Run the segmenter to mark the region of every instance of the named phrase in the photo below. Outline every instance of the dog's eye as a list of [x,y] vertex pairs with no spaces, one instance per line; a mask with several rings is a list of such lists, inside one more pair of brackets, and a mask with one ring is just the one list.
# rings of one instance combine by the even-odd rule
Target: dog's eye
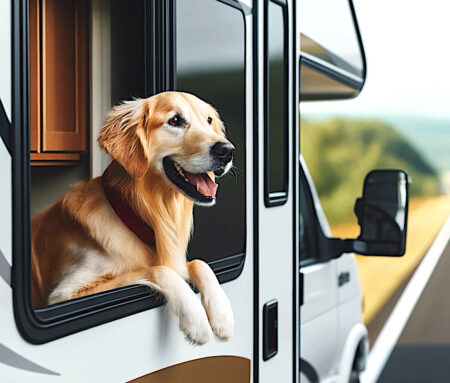
[[183,125],[184,125],[185,122],[184,119],[179,116],[173,116],[168,122],[168,124],[175,127],[179,127]]
[[207,119],[208,124],[211,124],[212,123],[212,119],[213,118],[209,117]]

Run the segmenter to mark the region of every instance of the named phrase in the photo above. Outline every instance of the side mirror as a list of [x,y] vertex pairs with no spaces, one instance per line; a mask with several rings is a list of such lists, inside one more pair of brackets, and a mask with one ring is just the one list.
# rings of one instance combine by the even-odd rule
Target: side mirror
[[393,256],[401,256],[405,254],[408,209],[409,201],[409,176],[404,170],[375,170],[368,173],[364,181],[363,196],[357,199],[354,208],[361,231],[357,239],[332,239],[335,249],[334,253],[338,256],[345,252],[353,252],[364,255]]
[[365,255],[401,256],[405,253],[408,209],[409,201],[409,182],[407,172],[400,170],[374,170],[367,174],[364,182],[363,193],[363,197],[356,200],[355,207],[355,213],[358,218],[358,223],[361,228],[361,232],[358,238],[354,241],[353,246],[354,252]]

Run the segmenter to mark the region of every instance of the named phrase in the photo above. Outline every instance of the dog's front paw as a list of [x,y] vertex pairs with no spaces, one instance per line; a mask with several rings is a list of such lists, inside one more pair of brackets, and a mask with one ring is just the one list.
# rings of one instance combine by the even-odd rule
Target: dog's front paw
[[220,286],[214,290],[214,294],[205,299],[204,304],[212,330],[216,337],[224,341],[228,340],[232,337],[234,328],[234,321],[232,308],[229,300],[222,288]]
[[193,293],[193,299],[189,299],[189,302],[183,302],[183,305],[178,309],[179,323],[179,327],[186,337],[187,341],[195,345],[202,345],[208,342],[212,334],[210,325],[204,309],[199,301]]

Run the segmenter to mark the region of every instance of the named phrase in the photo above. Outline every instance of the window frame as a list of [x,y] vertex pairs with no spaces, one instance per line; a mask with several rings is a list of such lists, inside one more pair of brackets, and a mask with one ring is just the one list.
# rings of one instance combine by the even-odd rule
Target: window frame
[[[12,5],[12,158],[13,261],[12,274],[13,305],[16,324],[23,338],[33,344],[41,344],[105,323],[136,313],[163,305],[165,299],[147,286],[132,285],[64,302],[41,309],[33,309],[31,294],[31,221],[30,208],[30,106],[29,45],[28,0],[13,0]],[[152,77],[145,81],[150,94],[175,88],[175,55],[174,30],[168,27],[175,25],[175,0],[151,0],[146,2],[146,6],[150,5],[147,14],[151,17],[146,26],[147,31],[151,30],[150,41],[146,41],[151,54],[146,56],[146,63],[151,66],[149,73]],[[234,279],[241,274],[244,262],[242,253],[209,263],[221,284]],[[237,2],[216,0],[234,6],[245,14]],[[155,53],[164,54],[164,60],[155,61]],[[161,34],[155,32],[157,27],[161,29]]]
[[[288,12],[286,0],[265,0],[264,5],[264,40],[264,203],[267,208],[284,205],[288,199],[289,171],[289,126],[288,122],[289,108],[289,86],[288,82],[289,68],[289,35],[287,26],[288,24]],[[271,3],[280,7],[283,13],[283,37],[284,41],[283,52],[283,64],[284,72],[283,81],[285,97],[286,102],[285,107],[284,119],[282,127],[285,131],[284,138],[284,155],[283,161],[284,185],[282,190],[278,191],[270,191],[270,174],[269,170],[270,162],[269,154],[270,138],[269,134],[270,128],[269,123],[270,119],[269,110],[270,100],[269,77],[270,67],[269,63],[270,59],[269,50],[269,4]]]

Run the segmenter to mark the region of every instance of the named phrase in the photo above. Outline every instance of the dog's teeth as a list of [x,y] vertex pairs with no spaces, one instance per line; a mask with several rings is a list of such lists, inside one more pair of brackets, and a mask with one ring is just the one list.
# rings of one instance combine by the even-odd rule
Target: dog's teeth
[[183,170],[179,164],[177,163],[175,163],[176,169],[179,175],[181,175],[185,180],[186,178],[186,176]]
[[213,172],[208,172],[206,173],[209,178],[214,182],[215,182],[215,176]]

